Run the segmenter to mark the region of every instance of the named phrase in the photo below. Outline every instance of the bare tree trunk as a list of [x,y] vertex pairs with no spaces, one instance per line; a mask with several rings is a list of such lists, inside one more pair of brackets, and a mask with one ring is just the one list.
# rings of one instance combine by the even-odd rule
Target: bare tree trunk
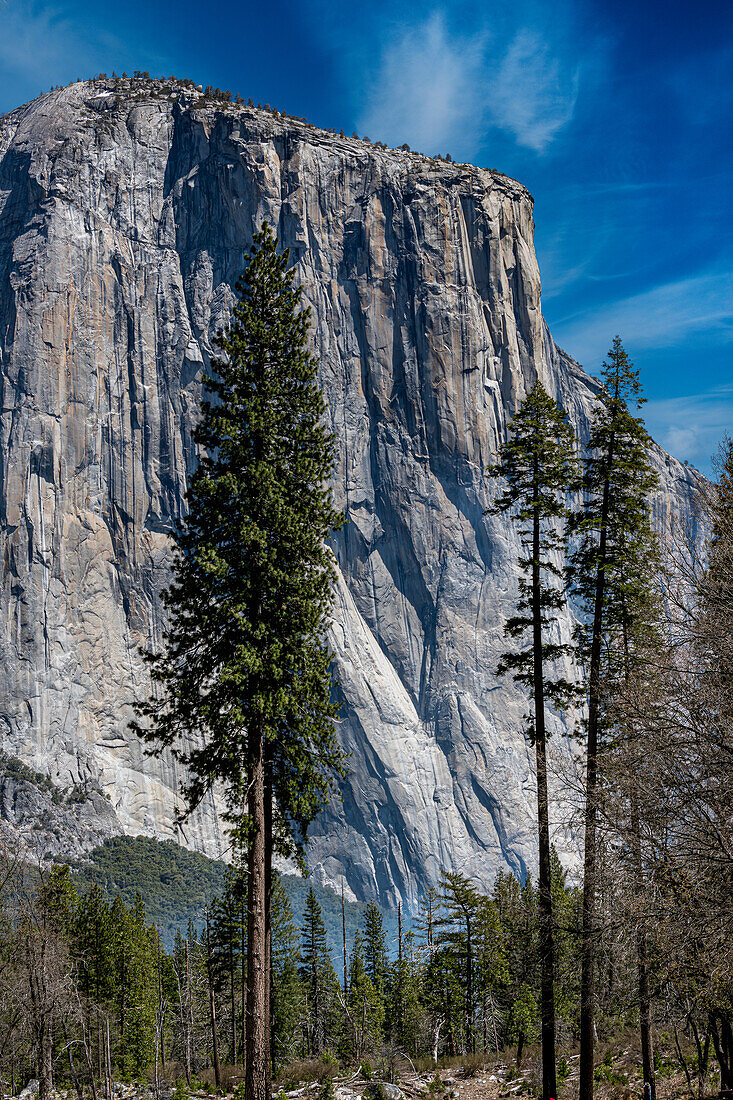
[[231,1033],[232,1055],[232,1064],[237,1065],[237,1031],[235,985],[235,977],[234,954],[232,939],[233,929],[230,927],[228,931],[229,937],[229,970],[230,992]]
[[86,1026],[82,1018],[82,1037],[85,1056],[89,1075],[92,1100],[97,1100],[97,1090],[94,1072],[93,1055],[88,1036],[91,1036],[91,1030]]
[[343,958],[343,981],[344,1001],[347,1002],[348,998],[347,954],[346,931],[345,911],[344,888],[342,878],[341,889],[342,928]]
[[437,1066],[439,1046],[440,1034],[442,1020],[438,1019],[435,1023],[433,1029],[433,1061],[435,1066]]
[[103,1061],[103,1043],[101,1018],[98,1018],[97,1031],[97,1061],[98,1075],[101,1087],[102,1080],[104,1076]]
[[692,1085],[692,1080],[688,1064],[683,1054],[679,1040],[676,1024],[673,1028],[673,1035],[678,1058],[684,1071],[690,1096],[694,1100],[695,1094]]
[[361,1039],[360,1043],[359,1060],[360,1060],[365,1046],[366,1032],[366,995],[363,999],[362,1014]]
[[49,1017],[44,1017],[42,1021],[39,1048],[39,1095],[42,1099],[50,1095],[53,1090],[53,1037],[51,1023]]
[[155,1037],[154,1064],[154,1090],[157,1098],[160,1094],[159,1062],[160,1034],[160,1029],[156,1020]]
[[78,1100],[83,1100],[83,1088],[76,1067],[73,1056],[73,1043],[69,1041],[68,1034],[65,1027],[65,1037],[67,1044],[67,1055],[69,1064],[69,1068]]
[[191,1051],[192,1033],[191,1018],[192,1014],[191,997],[191,979],[190,968],[189,939],[187,934],[185,945],[185,1003],[181,998],[180,980],[178,984],[179,988],[179,999],[181,1023],[184,1037],[184,1065],[187,1083],[190,1088],[191,1082]]
[[397,1010],[397,1031],[399,1044],[403,1044],[404,1040],[403,1035],[404,1031],[403,1022],[403,953],[402,922],[401,903],[398,901],[398,976],[397,981],[398,987]]
[[158,997],[159,1011],[161,1015],[160,1028],[160,1048],[162,1069],[165,1069],[165,1016],[167,1012],[167,1001],[163,1000],[162,977],[162,949],[159,942],[158,959]]
[[206,939],[207,961],[207,979],[209,998],[210,1022],[212,1038],[212,1050],[216,1087],[221,1088],[221,1072],[219,1056],[215,995],[212,971],[209,920],[208,910],[206,916]]
[[711,1031],[716,1058],[719,1064],[721,1081],[721,1091],[733,1089],[733,1034],[730,1023],[722,1014],[710,1013],[710,1019]]
[[702,1041],[693,1015],[688,1015],[688,1022],[696,1044],[697,1056],[698,1096],[702,1097],[704,1093],[709,1057],[709,1052],[711,1036],[709,1021]]
[[498,1035],[496,1021],[496,1014],[493,996],[493,994],[490,990],[489,995],[491,1007],[493,1032],[495,1051],[498,1058],[499,1050]]
[[158,1059],[160,1054],[161,1058],[162,1068],[165,1069],[165,1059],[164,1055],[165,1043],[165,1018],[167,1011],[167,1001],[162,998],[162,985],[159,988],[159,1001],[158,1010],[156,1014],[155,1037],[155,1085],[156,1095],[160,1094],[160,1082],[158,1068]]
[[471,921],[467,917],[466,950],[466,1009],[467,1031],[467,1053],[475,1053],[474,1016],[473,975],[473,959],[472,942]]
[[247,981],[247,1029],[245,1091],[247,1100],[269,1100],[267,1094],[269,1054],[267,1036],[269,1029],[269,1017],[267,1001],[266,914],[266,845],[264,751],[264,733],[261,720],[250,736],[250,768],[248,794],[248,958]]

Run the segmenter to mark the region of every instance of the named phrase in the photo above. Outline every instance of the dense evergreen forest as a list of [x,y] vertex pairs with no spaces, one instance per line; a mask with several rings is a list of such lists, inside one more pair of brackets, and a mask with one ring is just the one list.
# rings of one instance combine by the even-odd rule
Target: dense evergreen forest
[[[14,1093],[35,1074],[41,1047],[48,1047],[57,1086],[106,1093],[110,1081],[183,1082],[192,1088],[234,1087],[241,1076],[243,997],[246,987],[246,911],[242,879],[232,868],[225,871],[219,895],[208,899],[200,928],[190,921],[167,950],[139,895],[129,905],[87,874],[82,878],[63,865],[39,874],[6,858],[3,868],[3,903],[0,951],[0,1075],[5,1091]],[[283,879],[277,878],[273,892],[272,989],[272,1053],[281,1082],[335,1073],[338,1066],[363,1066],[365,1072],[388,1076],[396,1062],[421,1066],[508,1058],[517,1070],[535,1064],[540,1028],[540,951],[537,883],[528,875],[523,882],[500,872],[489,896],[460,874],[443,874],[441,888],[427,893],[410,931],[399,930],[394,949],[389,951],[383,913],[375,904],[361,907],[361,924],[345,954],[340,929],[327,931],[316,892],[303,881],[307,902],[296,920]],[[650,938],[658,1047],[655,1066],[662,1076],[684,1067],[696,1090],[708,1087],[727,1065],[719,1031],[730,1024],[729,977],[717,968],[722,958],[684,934],[685,910],[675,912],[674,892],[664,899],[665,921]],[[636,938],[640,898],[630,891],[618,854],[608,849],[602,888],[604,929],[597,956],[598,1032],[606,1057],[596,1068],[596,1081],[624,1085],[609,1054],[628,1042],[638,1024]],[[579,1032],[582,891],[572,885],[552,852],[559,1086],[569,1074]],[[690,966],[684,983],[680,983],[681,965]]]
[[[182,847],[172,841],[159,841],[153,838],[119,836],[110,839],[90,853],[88,860],[72,865],[72,877],[81,893],[98,884],[105,900],[111,905],[118,893],[128,907],[133,907],[137,893],[143,898],[148,921],[154,924],[166,949],[172,947],[177,930],[187,928],[190,921],[199,931],[203,925],[205,908],[224,890],[229,869],[227,864]],[[281,880],[297,922],[301,920],[309,891],[313,889],[321,907],[330,944],[340,943],[342,936],[342,900],[336,893],[294,873],[281,875]],[[364,905],[346,900],[344,906],[347,942],[349,948],[362,921]],[[382,909],[388,946],[392,946],[397,936],[397,913]]]

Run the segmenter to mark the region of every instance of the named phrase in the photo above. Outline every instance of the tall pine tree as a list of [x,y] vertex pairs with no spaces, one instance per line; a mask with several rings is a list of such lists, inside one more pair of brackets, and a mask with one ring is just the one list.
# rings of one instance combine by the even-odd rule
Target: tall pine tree
[[[629,410],[643,404],[638,373],[629,360],[619,336],[615,336],[604,367],[588,444],[584,478],[585,504],[575,527],[579,542],[573,556],[573,584],[587,612],[587,626],[582,635],[588,661],[588,688],[580,1020],[580,1100],[592,1100],[594,1084],[594,1007],[595,961],[597,938],[597,898],[598,757],[614,681],[628,666],[628,640],[649,599],[648,566],[651,549],[649,495],[658,483],[649,459],[650,440],[642,421]],[[651,1074],[648,1049],[645,1053],[645,1078]]]
[[511,422],[509,439],[501,447],[500,461],[490,473],[505,480],[506,487],[490,512],[512,512],[519,527],[522,549],[519,561],[521,573],[517,614],[505,624],[505,635],[520,642],[521,648],[503,655],[497,671],[501,674],[511,672],[515,680],[529,689],[532,704],[528,719],[528,733],[535,746],[539,848],[539,891],[542,1012],[543,1099],[549,1100],[556,1092],[553,924],[546,749],[546,705],[564,709],[575,696],[575,684],[556,670],[557,662],[574,654],[572,645],[549,640],[550,630],[565,602],[563,563],[567,546],[568,494],[577,489],[579,477],[574,435],[566,417],[538,380]]
[[162,651],[148,656],[156,694],[140,707],[136,731],[160,752],[168,749],[189,768],[184,792],[189,806],[196,806],[217,782],[224,786],[235,838],[247,852],[247,928],[246,1089],[249,1100],[265,1100],[269,1095],[269,976],[271,855],[274,843],[289,852],[304,841],[308,825],[330,796],[333,771],[343,763],[334,735],[328,650],[323,640],[331,609],[333,569],[325,540],[342,519],[333,507],[328,482],[333,460],[332,439],[322,423],[326,405],[316,382],[317,362],[307,349],[309,311],[303,307],[286,251],[280,255],[268,225],[256,234],[248,268],[237,288],[240,295],[229,330],[217,340],[221,355],[204,381],[208,395],[195,436],[201,463],[190,479],[186,524],[176,533],[172,583],[163,596],[169,619]]
[[329,1019],[338,984],[326,940],[326,932],[320,905],[312,888],[307,896],[301,929],[301,959],[300,976],[305,986],[308,1002],[308,1013],[305,1021],[306,1033],[306,1051],[309,1056],[319,1054],[325,1049],[329,1037]]

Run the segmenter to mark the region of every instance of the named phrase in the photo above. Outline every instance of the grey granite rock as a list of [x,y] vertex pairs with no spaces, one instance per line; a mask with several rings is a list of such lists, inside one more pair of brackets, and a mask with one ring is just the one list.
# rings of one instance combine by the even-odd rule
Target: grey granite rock
[[62,857],[68,859],[82,859],[88,850],[121,831],[121,825],[110,803],[100,791],[92,789],[85,792],[79,789],[63,792],[56,788],[50,790],[29,780],[12,776],[0,776],[0,844],[33,865]]
[[[489,883],[502,865],[521,872],[535,862],[533,754],[522,732],[523,698],[495,674],[502,624],[517,595],[517,540],[508,520],[484,515],[491,492],[486,476],[511,412],[538,375],[563,402],[582,433],[587,425],[595,384],[553,343],[542,317],[530,195],[507,176],[346,139],[276,114],[212,102],[191,87],[83,82],[44,96],[0,120],[0,518],[2,522],[1,746],[66,787],[92,779],[106,794],[122,830],[170,837],[218,856],[225,846],[214,805],[207,805],[182,831],[173,823],[178,775],[172,760],[149,760],[126,728],[133,700],[149,690],[138,649],[161,639],[160,588],[166,580],[171,524],[182,516],[202,368],[212,354],[212,336],[227,320],[254,229],[267,218],[288,247],[313,313],[312,337],[338,447],[334,495],[350,521],[333,543],[341,575],[332,640],[344,709],[339,736],[353,756],[341,799],[314,827],[309,859],[319,881],[345,884],[349,895],[411,905],[444,865]],[[688,510],[696,474],[658,451],[664,486],[656,504],[659,523],[667,527]],[[557,722],[554,755],[567,763],[570,751]],[[557,821],[566,816],[558,789]]]

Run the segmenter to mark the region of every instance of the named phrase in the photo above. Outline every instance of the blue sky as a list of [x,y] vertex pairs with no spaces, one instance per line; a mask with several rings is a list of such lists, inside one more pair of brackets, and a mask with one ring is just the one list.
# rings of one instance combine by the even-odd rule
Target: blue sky
[[508,173],[525,183],[535,197],[536,244],[543,284],[543,308],[557,342],[595,373],[614,334],[619,332],[641,372],[647,394],[646,419],[654,435],[675,454],[706,470],[723,432],[733,432],[733,187],[733,3],[729,0],[445,0],[372,0],[352,11],[340,0],[207,0],[126,0],[125,5],[86,0],[0,0],[0,111],[8,110],[54,85],[99,72],[148,70],[154,75],[190,76],[329,126],[431,153],[440,152]]

